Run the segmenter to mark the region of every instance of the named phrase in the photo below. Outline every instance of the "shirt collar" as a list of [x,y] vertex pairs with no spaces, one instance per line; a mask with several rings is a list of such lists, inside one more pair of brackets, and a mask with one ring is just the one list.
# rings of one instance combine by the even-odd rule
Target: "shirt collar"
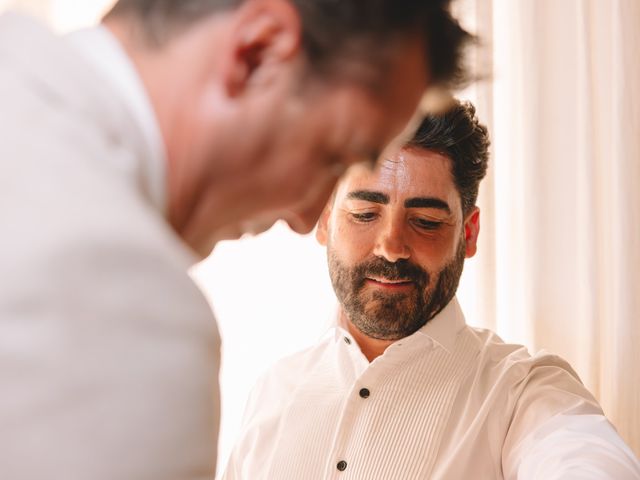
[[412,336],[426,336],[442,347],[448,352],[452,353],[457,335],[466,324],[464,314],[455,296],[444,309],[428,322]]
[[[466,324],[464,315],[456,296],[447,304],[446,307],[414,334],[399,340],[395,343],[401,343],[405,345],[422,344],[425,338],[445,349],[450,354],[453,350],[458,333],[463,329]],[[346,337],[352,342],[354,341],[350,334],[346,325],[343,319],[339,312],[336,315],[333,334],[336,340]]]
[[165,213],[166,197],[165,177],[166,173],[166,153],[162,137],[155,113],[145,88],[134,65],[119,42],[109,31],[106,27],[102,25],[77,31],[66,36],[69,42],[101,76],[107,79],[120,95],[133,120],[139,127],[145,147],[150,154],[141,159],[143,172],[143,182],[152,203],[161,212]]

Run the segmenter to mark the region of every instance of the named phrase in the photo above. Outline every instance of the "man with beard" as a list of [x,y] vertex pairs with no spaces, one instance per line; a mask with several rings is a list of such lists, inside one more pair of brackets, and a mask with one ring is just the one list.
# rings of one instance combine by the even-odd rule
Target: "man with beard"
[[327,247],[330,275],[341,308],[337,325],[315,346],[279,362],[260,380],[249,401],[242,431],[227,468],[224,479],[351,479],[355,480],[468,479],[640,479],[640,466],[570,366],[558,357],[545,354],[530,355],[523,346],[505,344],[491,331],[468,327],[455,295],[465,258],[475,255],[479,228],[479,209],[475,206],[479,183],[486,173],[489,143],[486,128],[479,124],[472,105],[457,103],[446,115],[426,117],[412,141],[375,171],[359,165],[350,170],[321,216],[316,238]]

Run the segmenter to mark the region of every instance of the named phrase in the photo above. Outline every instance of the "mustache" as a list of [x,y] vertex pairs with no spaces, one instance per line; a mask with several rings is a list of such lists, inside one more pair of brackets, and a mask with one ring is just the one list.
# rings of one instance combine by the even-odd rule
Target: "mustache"
[[386,278],[393,281],[408,280],[420,285],[427,285],[429,278],[428,273],[424,270],[406,259],[402,259],[395,262],[390,262],[382,258],[376,258],[368,261],[357,266],[354,272],[355,276],[359,283],[363,284],[366,278],[372,276],[378,276]]

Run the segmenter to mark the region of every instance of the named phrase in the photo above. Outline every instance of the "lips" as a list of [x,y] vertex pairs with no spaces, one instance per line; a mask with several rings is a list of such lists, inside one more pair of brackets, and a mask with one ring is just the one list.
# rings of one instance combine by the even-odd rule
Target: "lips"
[[412,286],[414,282],[408,279],[391,279],[380,277],[368,276],[370,277],[366,277],[366,282],[373,285],[383,288],[394,289],[404,288]]
[[413,280],[405,279],[390,279],[382,277],[374,276],[370,276],[366,279],[371,280],[379,283],[390,284],[394,284],[411,283],[412,281]]
[[363,287],[373,292],[377,292],[385,294],[390,294],[399,293],[406,294],[412,291],[423,291],[428,282],[428,273],[421,268],[405,259],[401,259],[396,262],[389,262],[382,258],[377,257],[367,262],[364,262],[356,266],[351,273],[354,291],[358,291]]

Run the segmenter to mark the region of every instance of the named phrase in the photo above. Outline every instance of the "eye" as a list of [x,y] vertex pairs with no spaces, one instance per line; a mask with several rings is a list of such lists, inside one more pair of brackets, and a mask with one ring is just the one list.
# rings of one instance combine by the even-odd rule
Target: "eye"
[[443,222],[431,220],[427,220],[422,218],[416,218],[411,221],[418,227],[423,230],[427,230],[429,231],[436,230],[440,228]]
[[356,222],[363,223],[368,223],[376,219],[378,215],[374,212],[360,212],[362,213],[355,212],[351,212],[350,215]]

